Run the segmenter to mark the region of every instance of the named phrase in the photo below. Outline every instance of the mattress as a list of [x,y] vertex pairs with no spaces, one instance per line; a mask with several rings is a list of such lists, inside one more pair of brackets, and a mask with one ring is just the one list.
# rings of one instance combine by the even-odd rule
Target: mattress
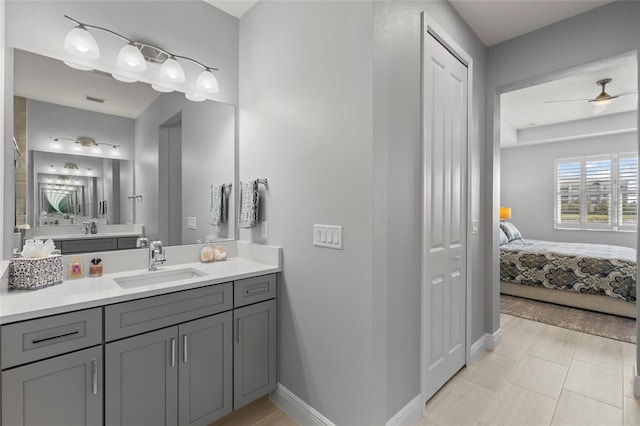
[[546,288],[590,294],[605,295],[631,302],[636,302],[636,250],[625,247],[598,244],[566,243],[519,239],[500,246],[500,274],[501,280],[513,283]]

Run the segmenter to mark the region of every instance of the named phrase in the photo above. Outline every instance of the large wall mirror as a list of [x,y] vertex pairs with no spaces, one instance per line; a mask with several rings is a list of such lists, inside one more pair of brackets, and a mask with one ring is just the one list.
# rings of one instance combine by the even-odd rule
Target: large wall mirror
[[[180,93],[159,93],[143,82],[125,83],[99,71],[82,71],[68,67],[61,61],[13,48],[15,187],[15,217],[6,219],[6,229],[25,222],[32,227],[70,226],[89,217],[101,224],[144,224],[145,234],[168,245],[191,244],[210,236],[219,240],[236,238],[235,218],[236,112],[234,106],[213,101],[191,102]],[[210,224],[211,188],[223,184],[227,193],[227,222],[215,226]]]

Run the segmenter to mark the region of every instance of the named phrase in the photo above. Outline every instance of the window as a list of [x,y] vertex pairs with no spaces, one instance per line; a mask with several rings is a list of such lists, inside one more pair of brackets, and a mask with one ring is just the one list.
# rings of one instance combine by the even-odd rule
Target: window
[[637,225],[637,194],[638,162],[637,155],[629,153],[564,159],[556,160],[556,186],[555,229],[610,230],[620,231],[627,230],[635,230]]

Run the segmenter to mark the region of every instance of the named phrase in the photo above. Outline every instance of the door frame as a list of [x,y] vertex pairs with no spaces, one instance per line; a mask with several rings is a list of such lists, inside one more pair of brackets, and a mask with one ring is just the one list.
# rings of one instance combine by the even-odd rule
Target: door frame
[[[425,37],[432,36],[454,56],[467,67],[467,120],[466,195],[466,271],[465,314],[465,366],[472,362],[471,345],[471,308],[472,290],[471,286],[472,266],[472,222],[477,223],[477,219],[472,219],[472,166],[474,158],[471,148],[471,142],[477,134],[473,122],[473,58],[446,32],[441,28],[429,14],[421,12],[421,28],[421,94],[423,90],[424,48]],[[427,318],[423,294],[425,287],[425,274],[426,266],[424,260],[425,249],[424,226],[424,205],[425,201],[423,198],[422,203],[423,210],[421,221],[421,296],[420,357],[420,393],[423,416],[426,412],[424,381],[426,373],[423,361],[428,351],[428,343],[425,338],[425,325]],[[425,136],[425,123],[422,119],[424,113],[424,109],[421,95],[421,152],[424,152]],[[426,171],[423,163],[421,166],[421,181],[423,183]],[[424,188],[421,184],[421,195],[422,199]]]

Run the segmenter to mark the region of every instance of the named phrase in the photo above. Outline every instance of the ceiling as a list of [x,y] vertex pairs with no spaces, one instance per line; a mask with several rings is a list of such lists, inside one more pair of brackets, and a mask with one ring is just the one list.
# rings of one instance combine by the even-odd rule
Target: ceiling
[[204,1],[217,8],[233,16],[240,18],[252,7],[256,4],[258,0],[204,0]]
[[552,24],[604,5],[615,0],[472,0],[448,0],[459,14],[486,46],[491,46]]

